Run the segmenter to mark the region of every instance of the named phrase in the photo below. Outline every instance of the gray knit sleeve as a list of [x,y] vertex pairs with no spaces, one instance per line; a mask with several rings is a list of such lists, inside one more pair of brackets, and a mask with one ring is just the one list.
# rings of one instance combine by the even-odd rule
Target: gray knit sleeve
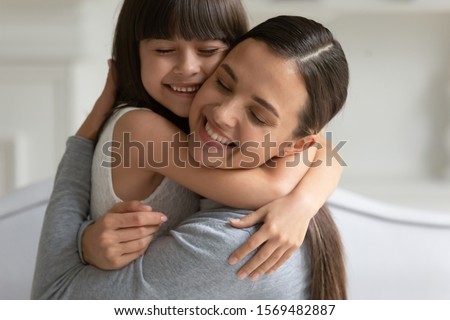
[[185,299],[303,299],[308,297],[307,291],[309,286],[309,270],[305,257],[300,250],[278,271],[255,282],[246,279],[242,281],[237,279],[236,272],[244,262],[234,266],[227,265],[227,257],[247,239],[257,228],[237,229],[230,226],[227,219],[243,216],[237,211],[222,210],[195,214],[169,233],[154,240],[150,245],[144,256],[134,261],[122,269],[113,271],[102,271],[90,265],[84,265],[75,273],[64,275],[64,283],[49,298],[68,299],[149,299],[153,300],[160,299],[168,300]]
[[46,298],[53,291],[64,286],[65,282],[82,266],[77,249],[77,235],[81,224],[86,220],[89,213],[91,164],[94,147],[93,142],[77,136],[68,138],[66,145],[66,150],[58,167],[54,182],[54,188],[46,211],[41,234],[32,288],[31,298]]
[[238,247],[257,229],[234,229],[228,224],[228,219],[241,217],[248,212],[229,209],[211,210],[194,214],[168,233],[154,240],[144,255],[122,269],[113,271],[104,271],[82,263],[78,252],[77,237],[80,227],[87,218],[89,213],[90,175],[93,146],[90,142],[77,137],[70,137],[67,143],[67,148],[58,169],[54,184],[54,189],[46,212],[40,241],[32,292],[32,299],[301,299],[307,297],[306,293],[309,285],[309,270],[306,257],[300,250],[284,264],[280,270],[255,282],[247,280],[241,281],[237,279],[236,272],[243,262],[233,266],[228,265],[227,258]]
[[84,258],[82,247],[82,242],[81,244],[82,237],[86,228],[95,222],[94,220],[90,219],[85,221],[81,224],[81,225],[78,231],[77,238],[77,250],[79,254],[80,261],[84,264],[88,264]]

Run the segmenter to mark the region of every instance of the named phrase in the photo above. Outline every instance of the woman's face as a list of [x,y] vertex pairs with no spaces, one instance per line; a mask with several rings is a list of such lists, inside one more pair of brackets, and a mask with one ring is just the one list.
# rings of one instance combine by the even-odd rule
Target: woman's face
[[226,57],[213,74],[204,84],[193,101],[189,117],[191,131],[190,140],[190,152],[194,159],[205,166],[223,168],[246,168],[259,166],[274,156],[283,155],[285,150],[291,150],[296,141],[292,134],[298,125],[298,114],[307,101],[307,92],[303,80],[294,61],[285,59],[276,55],[265,43],[251,39],[247,39],[234,48]]
[[175,39],[148,39],[140,41],[141,78],[145,89],[150,96],[177,115],[183,117],[187,117],[189,113],[189,109],[193,99],[199,88],[215,69],[226,53],[228,46],[220,40],[195,40],[189,41],[177,38]]

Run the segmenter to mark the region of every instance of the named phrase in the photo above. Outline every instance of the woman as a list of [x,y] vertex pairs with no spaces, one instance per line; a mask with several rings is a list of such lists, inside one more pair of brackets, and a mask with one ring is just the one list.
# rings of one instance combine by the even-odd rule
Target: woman
[[[188,218],[168,235],[159,237],[152,243],[144,256],[121,270],[106,272],[79,263],[75,242],[68,239],[72,235],[60,231],[67,229],[74,234],[88,211],[88,199],[89,175],[85,163],[91,164],[92,144],[85,140],[71,139],[55,181],[55,189],[68,190],[69,194],[55,193],[47,213],[41,243],[33,292],[33,297],[48,298],[182,299],[292,299],[319,298],[334,299],[345,298],[345,278],[338,234],[332,221],[324,210],[312,220],[308,234],[309,251],[304,245],[275,273],[256,282],[237,281],[234,276],[235,271],[224,263],[222,255],[239,245],[255,228],[245,230],[230,228],[228,219],[247,215],[246,211],[218,207],[214,204],[204,202],[202,211]],[[319,131],[341,109],[346,99],[348,80],[348,67],[342,50],[329,31],[321,25],[305,18],[284,16],[271,19],[253,29],[239,41],[211,78],[202,86],[193,103],[190,116],[193,142],[212,143],[204,133],[207,122],[223,129],[223,135],[240,142],[256,142],[255,153],[262,164],[278,154],[280,150],[288,154],[297,151],[306,135]],[[225,152],[222,157],[224,161],[232,157],[231,165],[238,165],[246,156],[223,142]],[[258,104],[260,119],[245,127],[249,102]],[[266,154],[260,146],[268,131],[272,134],[271,138],[278,148]],[[199,163],[208,160],[203,148],[190,153]],[[72,170],[77,170],[77,176],[70,175]],[[83,159],[74,160],[74,153]],[[261,80],[255,85],[254,77]]]
[[[180,116],[187,122],[190,106],[197,90],[214,71],[231,44],[247,30],[244,12],[239,0],[126,0],[123,4],[116,28],[113,52],[117,67],[118,101],[121,105],[106,123],[97,143],[92,167],[91,216],[94,222],[82,235],[83,250],[85,261],[102,269],[111,270],[124,266],[143,253],[152,237],[174,227],[183,217],[198,211],[194,194],[182,204],[169,208],[164,205],[172,200],[165,198],[170,194],[186,194],[187,189],[207,198],[231,207],[253,210],[259,209],[242,219],[231,222],[234,227],[249,227],[263,221],[261,228],[230,256],[230,263],[237,263],[248,254],[258,248],[257,254],[243,266],[239,273],[240,278],[246,274],[255,279],[283,264],[302,243],[311,217],[317,212],[335,187],[342,171],[339,165],[319,165],[316,169],[302,163],[290,166],[284,165],[292,156],[271,160],[271,166],[257,166],[251,170],[211,170],[196,163],[192,167],[182,141],[186,138],[178,128],[167,126],[160,115],[180,127],[170,114]],[[167,220],[163,225],[135,226],[126,228],[98,230],[103,225],[116,224],[111,217],[102,215],[117,202],[136,199],[165,214]],[[306,154],[318,162],[325,162],[326,153],[311,147]],[[181,157],[169,162],[170,154],[159,152],[168,146]],[[239,146],[251,158],[256,157],[249,142]],[[225,141],[223,137],[208,123],[212,140]],[[160,147],[156,142],[163,134],[167,140]],[[315,140],[317,135],[310,134],[304,139]],[[294,183],[299,185],[292,191],[287,187]],[[167,134],[180,138],[173,142]],[[257,115],[259,111],[253,108],[248,111]],[[241,166],[249,167],[255,159]],[[298,153],[292,161],[301,159]],[[270,135],[266,144],[271,145]]]

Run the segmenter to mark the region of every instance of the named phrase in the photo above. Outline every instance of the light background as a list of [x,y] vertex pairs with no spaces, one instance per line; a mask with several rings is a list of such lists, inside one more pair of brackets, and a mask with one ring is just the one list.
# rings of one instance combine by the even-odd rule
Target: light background
[[[333,143],[347,141],[340,153],[348,165],[339,187],[387,202],[450,213],[450,37],[450,1],[426,0],[327,0],[245,0],[252,25],[277,14],[297,14],[316,19],[328,26],[342,44],[349,60],[351,75],[350,94],[344,110],[326,129],[333,132]],[[121,1],[113,0],[0,0],[0,195],[29,184],[53,176],[63,150],[66,138],[75,131],[92,106],[102,87],[106,73],[106,61],[109,56],[114,25]]]

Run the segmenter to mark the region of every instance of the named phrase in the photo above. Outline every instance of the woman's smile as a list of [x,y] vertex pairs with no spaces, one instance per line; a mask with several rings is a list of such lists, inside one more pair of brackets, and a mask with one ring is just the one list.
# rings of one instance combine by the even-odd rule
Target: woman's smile
[[199,126],[199,130],[198,134],[202,145],[204,144],[208,148],[212,147],[219,150],[229,151],[233,148],[236,147],[236,143],[231,139],[222,134],[216,126],[210,121],[205,117],[201,126]]
[[[207,166],[214,157],[214,168],[222,155],[222,162],[220,167],[237,168],[248,167],[249,162],[255,167],[280,154],[279,145],[292,145],[293,139],[293,133],[298,123],[298,116],[307,99],[307,92],[302,77],[297,71],[297,66],[294,61],[285,59],[278,56],[265,44],[249,38],[235,47],[216,70],[214,74],[202,86],[193,101],[189,118],[191,129],[193,133],[191,139],[195,139],[197,148],[189,150],[191,154],[196,161]],[[271,148],[267,148],[266,141]]]

